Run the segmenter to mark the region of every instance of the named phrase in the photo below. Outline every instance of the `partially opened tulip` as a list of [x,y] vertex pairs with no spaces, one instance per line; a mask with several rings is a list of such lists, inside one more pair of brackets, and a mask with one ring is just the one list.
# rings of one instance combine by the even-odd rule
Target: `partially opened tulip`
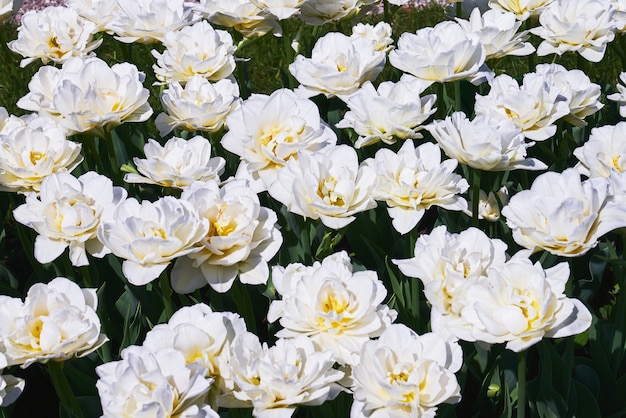
[[525,21],[530,17],[540,15],[544,9],[550,5],[555,0],[489,0],[488,5],[493,9],[515,14],[516,18],[521,21]]
[[626,118],[626,72],[622,72],[619,77],[621,84],[619,82],[616,86],[617,92],[607,96],[607,99],[617,102],[619,109],[620,116],[623,118]]
[[269,13],[264,11],[251,2],[246,0],[199,0],[199,3],[194,4],[195,10],[203,14],[210,23],[226,27],[231,27],[240,33],[246,38],[254,38],[262,36],[270,31],[276,34],[281,34],[281,29],[274,16]]
[[593,128],[588,140],[580,147],[576,148],[573,153],[580,162],[576,167],[581,174],[591,177],[610,177],[613,172],[622,173],[626,168],[626,122],[620,122],[615,125],[609,125]]

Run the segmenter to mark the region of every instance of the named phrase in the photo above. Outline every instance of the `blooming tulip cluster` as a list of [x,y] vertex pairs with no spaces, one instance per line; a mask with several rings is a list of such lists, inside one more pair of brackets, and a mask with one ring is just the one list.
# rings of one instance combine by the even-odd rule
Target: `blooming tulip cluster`
[[[15,106],[32,114],[16,116],[0,106],[0,192],[7,196],[0,248],[9,248],[0,266],[0,370],[45,364],[66,415],[81,416],[85,405],[107,417],[214,418],[237,415],[236,408],[259,418],[324,415],[376,418],[433,417],[440,411],[458,414],[513,411],[564,416],[620,416],[624,407],[588,412],[587,401],[600,393],[604,380],[621,385],[623,330],[607,322],[623,314],[626,296],[620,291],[626,226],[626,120],[626,71],[609,83],[590,70],[589,63],[626,61],[626,0],[456,0],[434,26],[398,31],[408,1],[348,0],[68,0],[66,5],[26,13],[9,47],[24,67],[38,60],[39,66]],[[260,59],[256,46],[281,43],[280,62],[270,64],[283,87],[260,86],[254,82]],[[14,402],[26,386],[22,378],[0,374],[0,407]],[[541,362],[550,360],[571,381],[559,402]],[[594,376],[589,365],[605,355],[618,374]],[[13,243],[19,242],[31,263],[21,276],[11,272],[23,255]],[[93,383],[80,403],[75,394],[77,377]],[[509,70],[508,57],[529,71],[519,74]],[[137,49],[145,63],[122,62]],[[121,41],[124,53],[108,54]],[[62,374],[64,361],[78,364]],[[508,363],[518,357],[517,375]],[[534,381],[526,391],[526,371]],[[0,17],[8,13],[0,1]]]

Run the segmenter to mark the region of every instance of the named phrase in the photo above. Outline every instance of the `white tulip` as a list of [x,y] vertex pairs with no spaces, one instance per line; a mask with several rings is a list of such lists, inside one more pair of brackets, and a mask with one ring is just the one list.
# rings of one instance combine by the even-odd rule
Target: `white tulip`
[[609,182],[606,178],[597,177],[582,181],[577,170],[572,168],[560,173],[548,172],[537,177],[529,190],[524,190],[514,195],[502,212],[516,242],[523,247],[536,251],[542,249],[556,255],[574,257],[581,255],[596,246],[599,238],[612,230],[626,226],[626,207],[608,199]]
[[15,209],[13,213],[15,220],[33,229],[39,234],[35,240],[34,253],[36,259],[41,263],[50,263],[60,256],[69,246],[69,256],[73,266],[83,266],[89,264],[87,253],[100,258],[109,253],[108,249],[97,239],[97,231],[101,218],[110,216],[115,208],[128,194],[122,187],[114,187],[110,179],[94,172],[88,172],[77,178],[66,172],[59,172],[48,176],[43,180],[39,196],[31,192],[26,198],[26,202]]
[[375,0],[306,0],[300,7],[300,13],[297,17],[302,20],[307,24],[320,26],[324,24],[357,18],[369,10],[369,6],[377,1]]
[[192,25],[184,27],[180,30],[167,32],[162,42],[166,49],[161,53],[156,50],[152,50],[152,54],[158,61],[153,67],[157,79],[164,84],[176,81],[183,84],[196,74],[212,81],[221,80],[231,75],[235,68],[235,60],[234,56],[235,48],[231,35],[227,32],[222,30],[215,30],[207,21],[200,21]]
[[176,128],[192,132],[197,130],[211,133],[219,131],[223,127],[227,115],[240,105],[239,96],[239,88],[236,82],[230,79],[222,79],[215,83],[210,82],[200,75],[193,75],[182,88],[179,82],[172,82],[162,93],[160,98],[165,112],[158,115],[155,122],[161,136],[165,136]]
[[543,337],[556,338],[566,337],[583,332],[591,325],[592,317],[588,309],[577,299],[567,298],[564,293],[566,284],[569,278],[569,265],[564,262],[544,271],[539,263],[534,264],[526,258],[513,258],[505,264],[490,270],[486,276],[472,282],[463,293],[464,305],[461,315],[466,325],[460,329],[452,326],[451,331],[462,339],[470,341],[480,341],[492,344],[506,342],[506,348],[516,352],[520,352],[539,342]]
[[298,405],[307,405],[316,406],[333,399],[340,393],[341,389],[336,382],[342,378],[344,373],[333,368],[334,363],[332,351],[318,351],[312,341],[305,336],[288,339],[279,339],[274,346],[268,348],[267,344],[261,345],[254,334],[246,333],[235,338],[231,348],[231,355],[229,359],[231,378],[235,386],[233,394],[237,398],[252,404],[254,416],[260,418],[281,417],[290,418]]
[[199,0],[199,4],[194,4],[196,10],[206,16],[207,20],[213,24],[233,28],[239,32],[246,38],[254,38],[262,36],[270,31],[276,34],[281,34],[281,29],[274,16],[262,10],[249,0]]
[[42,67],[33,77],[29,83],[29,93],[16,103],[20,108],[46,114],[55,119],[71,133],[91,132],[101,136],[109,130],[125,122],[143,122],[152,115],[152,110],[148,102],[149,92],[143,86],[144,74],[139,72],[136,66],[127,63],[115,64],[111,67],[97,57],[81,58],[75,57],[65,62],[61,69],[48,66]]
[[347,252],[340,252],[329,256],[309,267],[298,264],[291,264],[285,267],[274,267],[272,274],[272,282],[282,299],[273,301],[270,306],[267,317],[269,322],[279,321],[283,329],[277,332],[276,336],[282,338],[291,338],[306,334],[320,349],[332,350],[335,360],[341,364],[356,364],[362,344],[380,335],[396,318],[396,312],[382,303],[387,295],[386,289],[374,271],[365,271],[353,272]]
[[442,403],[457,403],[461,400],[460,387],[454,374],[462,365],[462,348],[455,342],[446,342],[434,333],[419,335],[403,324],[394,324],[385,331],[379,339],[366,342],[361,351],[360,361],[352,369],[353,384],[352,388],[354,400],[350,414],[350,418],[367,417],[434,417],[438,405]]
[[420,97],[421,93],[428,87],[428,83],[404,74],[399,82],[382,82],[377,89],[368,81],[363,84],[362,88],[345,99],[350,109],[344,114],[344,118],[335,125],[339,128],[353,128],[359,137],[355,144],[356,149],[382,141],[386,144],[393,144],[398,139],[404,140],[422,138],[420,125],[428,119],[435,111],[436,95],[432,94]]
[[374,25],[366,23],[359,23],[352,27],[352,38],[356,38],[361,37],[374,42],[374,49],[379,51],[388,52],[393,48],[392,43],[394,42],[392,36],[392,28],[389,23],[382,21]]
[[544,39],[537,48],[537,55],[542,56],[553,54],[562,55],[570,50],[576,52],[589,61],[600,62],[604,56],[607,44],[614,40],[616,29],[616,23],[613,19],[616,10],[611,1],[601,0],[556,0],[540,14],[539,19],[540,26],[531,30],[532,33]]
[[593,128],[588,140],[582,146],[575,149],[573,153],[580,162],[576,167],[582,174],[591,177],[610,177],[613,172],[622,173],[626,168],[626,122],[620,122],[613,126],[609,125]]
[[209,306],[203,303],[199,303],[194,305],[181,308],[173,314],[167,323],[157,325],[146,334],[143,347],[154,353],[167,348],[174,349],[182,353],[187,364],[194,368],[200,366],[205,369],[205,376],[214,380],[209,392],[206,402],[216,409],[225,397],[234,399],[231,393],[232,387],[227,387],[222,375],[220,368],[226,364],[226,355],[235,337],[246,332],[246,323],[238,314],[227,312],[213,312]]
[[481,115],[470,121],[463,112],[455,112],[444,120],[436,120],[425,128],[430,132],[447,156],[473,168],[488,171],[502,171],[519,169],[532,170],[544,170],[548,167],[542,162],[533,158],[527,158],[527,148],[535,144],[532,142],[526,143],[521,130],[509,119],[502,119]]
[[475,83],[482,82],[489,72],[484,65],[486,57],[485,49],[478,36],[463,29],[458,23],[449,21],[439,23],[433,27],[423,28],[414,33],[403,33],[398,40],[397,48],[389,53],[389,60],[391,65],[420,79],[433,82],[448,82],[458,80],[467,79]]
[[473,281],[487,274],[488,269],[504,264],[507,257],[505,252],[507,247],[505,243],[498,239],[491,239],[483,232],[476,228],[469,228],[458,234],[449,233],[445,225],[433,229],[432,233],[420,236],[416,241],[413,258],[402,260],[398,259],[392,260],[406,276],[420,279],[424,285],[425,296],[432,306],[431,315],[431,324],[433,331],[447,338],[454,338],[448,329],[447,323],[458,319],[464,303],[463,295],[466,287]]
[[426,210],[433,206],[437,206],[450,210],[462,211],[467,209],[467,201],[459,195],[465,192],[469,187],[467,181],[459,175],[454,173],[457,166],[457,160],[451,159],[441,162],[441,150],[435,145],[431,143],[424,143],[416,148],[410,140],[404,143],[397,154],[390,150],[384,148],[377,151],[374,158],[367,159],[363,164],[369,167],[376,173],[377,181],[371,193],[374,199],[386,202],[393,226],[400,234],[406,234],[416,226],[423,216]]
[[540,15],[546,7],[547,7],[555,0],[489,0],[488,4],[492,9],[514,13],[517,19],[521,21],[525,21],[530,17]]
[[479,36],[481,42],[485,48],[486,56],[486,60],[500,58],[508,55],[519,56],[524,56],[529,55],[535,52],[535,48],[530,42],[526,42],[530,36],[527,31],[517,32],[521,25],[512,12],[503,12],[496,9],[492,9],[487,11],[481,15],[479,8],[475,8],[471,13],[468,20],[457,18],[456,20],[463,29],[470,33],[474,33]]
[[174,349],[165,348],[154,352],[144,347],[132,346],[123,349],[121,360],[103,364],[95,368],[99,378],[96,383],[103,411],[103,418],[167,417],[178,418],[219,418],[219,415],[204,401],[214,380],[205,378],[203,368],[186,364],[182,353]]
[[299,13],[302,6],[308,0],[251,0],[252,3],[262,10],[275,16],[277,19],[282,20],[287,19]]
[[34,284],[29,290],[23,303],[20,299],[0,295],[0,340],[8,365],[20,365],[23,369],[35,362],[45,363],[50,360],[60,361],[75,357],[82,357],[94,351],[108,340],[106,336],[100,333],[100,321],[96,313],[97,303],[96,289],[82,289],[68,278],[58,277],[46,284],[40,283]]
[[577,69],[569,70],[558,64],[541,64],[536,66],[536,73],[532,73],[525,75],[524,84],[530,78],[538,77],[543,78],[551,90],[554,90],[556,94],[565,98],[569,108],[569,114],[563,118],[575,126],[587,126],[584,118],[597,112],[605,106],[601,101],[601,89],[599,85],[591,82],[590,78],[582,71]]
[[113,17],[106,25],[106,30],[116,34],[115,38],[121,42],[128,43],[136,42],[149,44],[163,41],[167,33],[178,30],[191,23],[192,9],[184,0],[136,0],[132,1],[116,0],[116,6],[113,11]]
[[32,10],[25,13],[21,19],[21,24],[18,29],[18,38],[8,43],[8,48],[24,57],[19,66],[23,67],[39,59],[45,64],[49,62],[58,63],[64,63],[68,58],[76,56],[82,57],[95,55],[92,51],[102,44],[103,39],[95,40],[93,36],[96,31],[96,25],[82,18],[72,9],[59,6],[50,6],[38,11]]
[[177,260],[172,273],[172,288],[179,293],[189,293],[208,284],[216,291],[222,293],[229,290],[237,276],[243,284],[265,284],[269,276],[268,262],[278,251],[282,243],[282,237],[276,225],[278,217],[272,210],[261,206],[257,195],[243,180],[228,182],[220,189],[215,182],[196,183],[184,192],[180,198],[194,206],[209,226],[197,251]]
[[312,219],[320,219],[326,227],[339,230],[355,220],[355,214],[376,207],[376,203],[370,194],[375,184],[377,175],[374,169],[366,165],[359,166],[357,154],[353,148],[346,145],[340,145],[318,152],[301,151],[296,159],[289,160],[286,166],[278,172],[278,177],[269,187],[268,191],[271,196],[286,206],[290,212]]
[[516,127],[520,129],[526,138],[535,141],[542,141],[548,139],[556,133],[556,121],[570,113],[566,97],[560,95],[558,91],[551,87],[544,77],[532,73],[526,75],[521,86],[511,76],[504,74],[497,76],[491,83],[491,89],[486,96],[476,95],[475,108],[476,115],[486,115],[496,119],[512,121]]
[[120,11],[117,0],[66,0],[66,6],[76,11],[82,17],[96,24],[98,32],[108,31],[107,26],[115,17]]
[[139,202],[132,197],[119,204],[112,216],[102,220],[98,230],[98,238],[117,256],[124,259],[122,267],[123,273],[130,283],[137,286],[146,284],[157,278],[175,258],[200,250],[197,244],[207,233],[209,229],[208,221],[200,216],[191,203],[166,196],[153,203],[148,201]]
[[289,89],[280,89],[273,92],[270,96],[254,94],[242,103],[241,107],[231,112],[225,121],[230,130],[221,138],[221,145],[227,150],[239,156],[241,160],[237,173],[237,178],[249,180],[252,188],[257,192],[266,190],[289,160],[296,159],[299,151],[304,150],[318,151],[335,144],[337,139],[333,131],[321,118],[316,104],[310,100],[299,97]]
[[196,136],[188,140],[176,137],[171,138],[162,146],[156,141],[148,138],[148,143],[144,146],[145,160],[135,157],[133,160],[140,174],[134,173],[127,173],[123,180],[129,183],[145,183],[159,185],[165,187],[186,188],[196,181],[202,181],[219,180],[219,176],[223,171],[226,161],[221,157],[211,158],[211,146],[210,141],[201,136]]
[[44,178],[54,173],[65,171],[71,171],[82,162],[81,145],[66,139],[65,131],[54,123],[44,122],[46,118],[39,118],[31,122],[17,123],[10,127],[5,126],[0,136],[0,190],[24,193],[39,191]]
[[298,55],[293,63],[289,65],[289,71],[300,83],[297,92],[302,95],[308,97],[323,93],[326,97],[337,96],[346,96],[358,90],[365,81],[373,81],[382,70],[386,61],[386,53],[377,49],[375,42],[362,37],[353,38],[336,32],[330,32],[316,41],[310,58]]

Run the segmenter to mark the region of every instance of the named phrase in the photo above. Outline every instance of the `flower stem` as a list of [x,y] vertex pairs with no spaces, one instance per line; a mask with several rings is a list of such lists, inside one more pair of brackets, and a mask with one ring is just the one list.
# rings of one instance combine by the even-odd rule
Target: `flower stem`
[[47,364],[52,383],[59,398],[63,406],[67,408],[73,416],[80,418],[84,417],[83,413],[73,392],[64,372],[64,362],[60,361],[49,361]]
[[525,350],[518,353],[518,389],[517,412],[517,418],[525,418],[526,396],[526,352]]
[[168,274],[164,271],[159,277],[159,281],[162,298],[165,311],[166,315],[168,319],[172,316],[174,311],[172,301],[172,290],[170,285],[169,278]]
[[481,170],[477,169],[473,169],[472,172],[472,225],[473,226],[477,227],[479,223],[479,208],[480,190],[480,186]]

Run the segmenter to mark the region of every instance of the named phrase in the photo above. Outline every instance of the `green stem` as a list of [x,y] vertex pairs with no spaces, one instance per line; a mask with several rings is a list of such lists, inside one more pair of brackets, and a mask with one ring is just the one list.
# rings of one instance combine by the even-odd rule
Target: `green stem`
[[159,277],[159,282],[162,295],[163,303],[166,315],[168,319],[173,315],[174,311],[172,301],[172,296],[173,292],[170,284],[168,275],[165,270]]
[[[462,109],[461,96],[461,81],[455,81],[454,84],[454,100],[455,98],[454,105],[454,110],[457,111],[461,111]],[[461,3],[456,3],[459,4]]]
[[72,415],[79,418],[83,418],[84,416],[82,411],[68,381],[63,369],[64,367],[64,362],[60,361],[49,361],[47,364],[49,373],[54,387],[57,394],[58,395],[62,405],[66,407]]
[[518,352],[518,389],[517,412],[517,418],[525,418],[526,396],[526,351]]
[[481,169],[473,169],[472,172],[472,222],[472,226],[478,227],[479,222],[479,207],[480,191],[480,187]]

